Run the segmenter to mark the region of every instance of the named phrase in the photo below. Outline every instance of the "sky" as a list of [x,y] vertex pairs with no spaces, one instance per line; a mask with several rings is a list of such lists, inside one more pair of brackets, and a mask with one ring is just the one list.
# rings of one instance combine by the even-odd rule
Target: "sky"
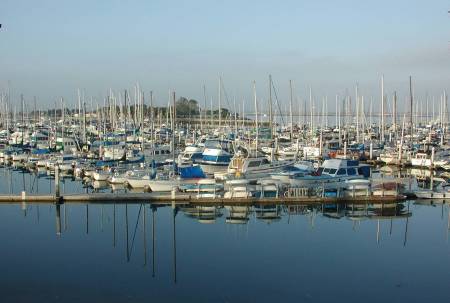
[[57,99],[63,96],[67,104],[76,104],[77,90],[81,89],[97,100],[102,100],[110,89],[121,92],[138,84],[147,93],[153,90],[156,104],[167,104],[170,90],[175,90],[176,94],[203,101],[203,84],[206,88],[208,105],[211,99],[217,105],[219,76],[221,76],[228,100],[236,99],[238,103],[250,107],[252,103],[252,84],[255,80],[258,99],[268,100],[268,76],[272,75],[280,102],[287,105],[289,94],[289,80],[293,81],[295,98],[306,99],[311,86],[315,99],[320,100],[327,95],[331,101],[335,95],[354,94],[356,83],[362,95],[373,97],[376,103],[381,98],[380,79],[384,74],[386,95],[391,95],[396,90],[403,101],[409,89],[409,76],[413,76],[414,94],[420,99],[427,94],[439,97],[443,90],[450,88],[450,2],[446,0],[421,1],[417,0],[381,0],[373,1],[343,0],[227,1],[207,0],[175,1],[149,0],[145,1],[97,0],[58,1],[42,0],[0,0],[0,92],[10,87],[13,100],[17,100],[22,92],[28,103],[35,95],[42,108],[51,108]]

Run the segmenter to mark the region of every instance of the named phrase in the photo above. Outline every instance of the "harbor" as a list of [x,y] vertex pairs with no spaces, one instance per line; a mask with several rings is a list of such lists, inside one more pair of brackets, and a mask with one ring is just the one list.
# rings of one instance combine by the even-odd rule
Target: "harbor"
[[[269,75],[268,111],[260,110],[255,83],[253,83],[254,115],[224,108],[222,104],[225,93],[223,78],[219,78],[218,110],[202,108],[198,101],[181,97],[177,99],[175,92],[171,92],[167,108],[154,107],[153,94],[146,101],[144,92],[138,84],[134,88],[134,101],[126,89],[123,94],[110,91],[101,108],[99,104],[87,111],[84,94],[78,93],[78,107],[70,108],[62,98],[60,108],[44,112],[32,110],[21,94],[21,112],[11,111],[11,96],[6,92],[1,95],[0,106],[5,110],[1,116],[0,147],[0,164],[6,169],[18,170],[38,178],[53,179],[54,188],[51,196],[37,196],[24,190],[17,196],[1,195],[0,200],[9,201],[20,200],[66,202],[72,201],[143,200],[206,201],[228,199],[232,201],[253,203],[257,199],[263,200],[309,202],[356,200],[371,201],[400,201],[410,197],[425,199],[449,199],[450,155],[449,140],[446,136],[448,125],[447,92],[441,95],[438,116],[434,111],[430,117],[427,103],[425,115],[412,94],[412,78],[409,83],[410,95],[409,119],[405,119],[407,112],[398,113],[395,93],[388,111],[382,106],[380,115],[366,110],[363,96],[356,85],[355,92],[356,105],[351,102],[351,95],[336,100],[333,125],[327,102],[322,101],[322,112],[313,112],[314,98],[310,89],[309,96],[310,117],[306,115],[307,110],[294,122],[293,99],[289,99],[291,112],[275,111],[281,107],[277,99],[273,100],[272,91],[277,88]],[[87,191],[84,196],[74,193],[60,194],[60,182],[66,178],[78,180]],[[387,103],[382,76],[381,81],[382,105]],[[400,168],[420,173],[403,177]],[[110,188],[111,194],[97,194]],[[400,173],[396,176],[391,173],[394,169]],[[186,116],[197,118],[187,120]]]
[[[3,266],[10,275],[0,280],[6,301],[78,301],[79,293],[93,301],[138,302],[148,298],[183,300],[190,295],[203,302],[251,301],[272,302],[281,296],[293,302],[299,299],[329,302],[339,292],[358,301],[366,300],[366,292],[354,292],[371,284],[381,284],[394,301],[426,299],[416,286],[424,280],[438,277],[433,286],[444,287],[449,269],[447,260],[450,226],[450,176],[447,93],[443,91],[438,113],[422,114],[417,105],[404,112],[397,112],[395,97],[390,104],[385,97],[380,101],[391,109],[377,113],[364,105],[364,98],[356,86],[354,104],[350,95],[336,101],[334,112],[327,110],[330,105],[323,100],[321,112],[314,112],[314,96],[309,92],[310,112],[300,107],[294,121],[294,110],[284,111],[270,93],[276,88],[270,75],[268,106],[261,109],[253,82],[254,113],[223,108],[224,86],[220,77],[217,109],[201,107],[197,101],[171,95],[167,107],[155,107],[152,95],[146,101],[144,91],[136,84],[132,100],[128,89],[117,95],[111,91],[104,101],[87,109],[84,94],[78,92],[77,107],[60,100],[61,107],[45,111],[33,110],[22,95],[19,110],[11,110],[11,94],[0,93],[0,168],[0,229],[6,231],[0,237],[9,247],[1,255],[21,264],[11,263]],[[421,272],[420,276],[412,275],[410,264],[422,258]],[[63,270],[65,278],[55,280],[44,276],[40,263],[54,276]],[[35,258],[46,258],[50,250],[51,261],[34,262]],[[270,290],[268,294],[255,291],[261,285]],[[440,293],[434,296],[438,301],[448,295]],[[20,292],[16,288],[19,281],[25,281]],[[381,89],[384,96],[384,81],[381,77]],[[232,281],[246,286],[237,288]],[[434,258],[424,258],[431,251]],[[328,291],[322,292],[324,280]],[[74,284],[81,289],[73,292]]]
[[0,303],[274,303],[363,303],[450,303],[450,109],[449,0],[417,1],[303,1],[207,1],[109,1],[1,0],[0,24]]

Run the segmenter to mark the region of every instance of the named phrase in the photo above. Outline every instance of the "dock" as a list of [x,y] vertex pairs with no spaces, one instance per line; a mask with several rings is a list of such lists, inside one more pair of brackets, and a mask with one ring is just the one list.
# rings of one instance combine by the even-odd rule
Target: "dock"
[[49,194],[45,195],[30,195],[23,193],[20,195],[0,195],[0,203],[15,203],[20,202],[43,203],[122,203],[136,204],[143,203],[168,204],[190,204],[203,205],[207,204],[216,205],[250,205],[273,204],[320,204],[343,203],[363,204],[372,203],[388,203],[401,202],[406,200],[406,196],[402,195],[392,196],[368,196],[346,197],[326,197],[312,196],[290,197],[268,198],[258,198],[254,197],[250,198],[197,198],[195,194],[179,193],[175,195],[164,193],[129,193],[125,194],[103,193],[75,194],[69,194],[58,196]]

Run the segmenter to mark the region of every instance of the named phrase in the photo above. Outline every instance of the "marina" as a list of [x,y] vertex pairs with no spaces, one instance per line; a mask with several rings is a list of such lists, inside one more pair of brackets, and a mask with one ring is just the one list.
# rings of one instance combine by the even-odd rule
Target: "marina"
[[191,303],[325,303],[334,302],[357,303],[450,303],[450,187],[449,32],[450,10],[448,0],[418,1],[304,1],[205,1],[107,1],[5,0],[0,7],[0,303]]
[[[1,93],[0,107],[5,109],[0,117],[0,229],[19,233],[4,232],[0,237],[9,247],[0,254],[5,259],[21,260],[21,265],[5,264],[0,268],[14,273],[0,279],[5,301],[58,301],[77,302],[80,297],[109,302],[138,302],[150,297],[174,303],[190,296],[196,301],[272,302],[281,296],[288,301],[308,300],[327,302],[336,299],[332,292],[338,292],[349,301],[367,300],[366,291],[354,291],[369,284],[380,285],[396,301],[421,301],[426,299],[417,286],[425,279],[440,278],[432,284],[441,288],[448,280],[448,242],[450,227],[450,180],[447,94],[443,91],[439,116],[422,116],[410,109],[415,118],[407,122],[403,113],[402,127],[398,126],[395,102],[390,113],[373,114],[364,110],[363,99],[357,92],[356,105],[351,105],[349,95],[342,100],[343,111],[358,112],[354,119],[342,113],[338,105],[334,114],[325,111],[302,116],[295,124],[290,111],[290,123],[283,122],[286,111],[274,116],[270,101],[268,111],[259,109],[254,85],[255,115],[229,112],[222,117],[219,92],[219,114],[207,113],[198,103],[172,93],[167,108],[154,108],[152,97],[146,104],[143,91],[136,84],[134,106],[127,89],[116,97],[113,93],[89,112],[80,93],[77,108],[69,108],[61,98],[61,110],[31,111],[22,96],[20,112],[10,110],[11,96]],[[43,272],[33,259],[47,254],[57,255],[42,263],[54,276],[62,270],[66,278],[55,281],[16,267]],[[187,101],[194,105],[193,119],[187,119],[181,110]],[[410,263],[420,259],[420,276],[412,275]],[[434,294],[437,301],[446,301],[447,293]],[[440,262],[424,258],[430,251]],[[369,301],[374,302],[386,297],[374,295]],[[17,291],[17,281],[22,281],[23,291]],[[34,257],[29,258],[26,251],[31,249]],[[271,291],[261,293],[261,287]]]

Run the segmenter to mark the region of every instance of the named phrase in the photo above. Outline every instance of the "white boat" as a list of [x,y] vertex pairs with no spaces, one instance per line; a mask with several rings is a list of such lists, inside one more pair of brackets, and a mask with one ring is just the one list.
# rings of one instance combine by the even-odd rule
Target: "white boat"
[[369,177],[370,171],[370,166],[360,166],[359,161],[346,159],[329,159],[324,161],[322,165],[315,174],[295,177],[290,179],[290,185],[293,187],[312,187],[335,188],[340,187],[345,188],[345,181],[356,179],[361,179]]
[[263,177],[267,177],[269,174],[274,173],[280,172],[286,169],[291,166],[295,163],[295,159],[283,160],[273,160],[271,161],[265,157],[245,157],[238,155],[233,157],[228,167],[228,174],[232,176],[238,177],[242,177],[251,180],[255,180]]
[[346,180],[345,183],[345,187],[344,196],[347,197],[368,196],[370,196],[371,192],[371,181],[367,179],[352,179],[350,180]]
[[250,181],[246,179],[237,179],[233,180],[228,180],[225,182],[226,190],[225,195],[224,193],[224,198],[228,199],[235,198],[249,198],[253,196],[252,189],[251,191],[250,187],[255,187],[250,185]]
[[71,161],[64,161],[66,162],[59,163],[58,166],[60,171],[63,172],[72,172],[73,170],[73,165]]
[[74,155],[70,154],[65,154],[57,157],[55,165],[56,164],[57,164],[61,172],[69,172],[73,171],[73,165],[76,159],[76,158]]
[[77,151],[77,148],[78,144],[77,143],[73,138],[65,137],[64,138],[58,137],[56,140],[56,149],[57,151],[61,151],[65,153],[73,153]]
[[450,199],[450,188],[449,190],[448,185],[445,181],[441,181],[434,189],[423,189],[415,190],[414,193],[418,199]]
[[121,184],[126,183],[128,178],[133,176],[136,174],[140,174],[144,173],[144,170],[139,171],[133,170],[129,170],[124,172],[122,171],[116,171],[108,178],[108,182],[112,184]]
[[102,160],[105,161],[117,161],[121,160],[125,158],[126,148],[126,144],[123,142],[119,142],[116,144],[114,144],[103,146],[102,151]]
[[299,146],[296,145],[298,144],[293,144],[293,145],[285,147],[283,147],[278,150],[278,155],[281,157],[278,159],[293,159],[298,158],[300,151]]
[[28,158],[28,154],[24,153],[14,153],[12,156],[12,161],[17,162],[26,162]]
[[47,158],[43,158],[41,159],[36,162],[36,166],[39,167],[45,167],[48,159]]
[[205,174],[213,174],[216,172],[223,172],[227,171],[229,164],[234,153],[234,150],[232,141],[215,139],[212,139],[205,141],[205,148],[202,154],[202,158],[195,161],[199,163],[202,169]]
[[144,153],[141,151],[137,149],[130,149],[128,150],[127,150],[125,158],[127,164],[128,163],[132,163],[143,162],[145,159]]
[[111,176],[111,172],[102,170],[97,170],[92,174],[92,178],[96,181],[107,181],[110,176]]
[[258,180],[257,185],[255,191],[256,196],[262,198],[278,198],[280,194],[281,181],[270,179],[260,179],[262,180]]
[[161,145],[159,145],[151,143],[148,143],[144,145],[144,154],[146,158],[155,161],[157,165],[165,163],[168,159],[173,159],[174,156],[171,149],[171,146],[167,144]]
[[203,158],[203,154],[204,148],[196,145],[190,145],[185,147],[184,151],[182,153],[178,164],[185,164],[194,163],[199,159]]
[[136,175],[128,177],[126,181],[127,184],[132,188],[142,188],[149,187],[150,181],[150,177],[147,173],[146,175],[140,176],[141,175],[136,176]]
[[45,149],[49,148],[49,142],[50,142],[48,133],[47,132],[45,133],[40,131],[36,131],[32,133],[31,138],[31,144],[36,147],[40,149]]
[[422,199],[450,199],[450,192],[449,190],[445,191],[424,190],[423,190],[419,190],[414,192],[417,198]]
[[179,180],[175,179],[170,179],[168,180],[148,180],[147,184],[152,192],[170,192],[173,190],[179,191],[178,190],[180,184]]
[[210,198],[214,199],[223,196],[223,192],[224,188],[223,184],[219,184],[213,179],[202,179],[197,182],[197,193],[196,197],[197,199],[202,198]]
[[310,174],[316,170],[314,166],[313,162],[307,161],[297,161],[292,167],[291,169],[286,170],[279,172],[271,173],[269,174],[271,179],[280,181],[287,184],[290,183],[290,179]]
[[438,154],[436,154],[434,160],[432,160],[432,158],[430,154],[423,152],[419,152],[415,154],[415,156],[411,158],[411,164],[412,166],[423,167],[433,167],[431,166],[441,167],[445,166],[449,164],[448,157],[448,155],[442,157]]
[[387,148],[381,153],[380,152],[379,160],[383,162],[388,165],[406,165],[411,163],[409,155],[409,152],[402,150],[402,152],[400,156],[399,153],[397,149]]

